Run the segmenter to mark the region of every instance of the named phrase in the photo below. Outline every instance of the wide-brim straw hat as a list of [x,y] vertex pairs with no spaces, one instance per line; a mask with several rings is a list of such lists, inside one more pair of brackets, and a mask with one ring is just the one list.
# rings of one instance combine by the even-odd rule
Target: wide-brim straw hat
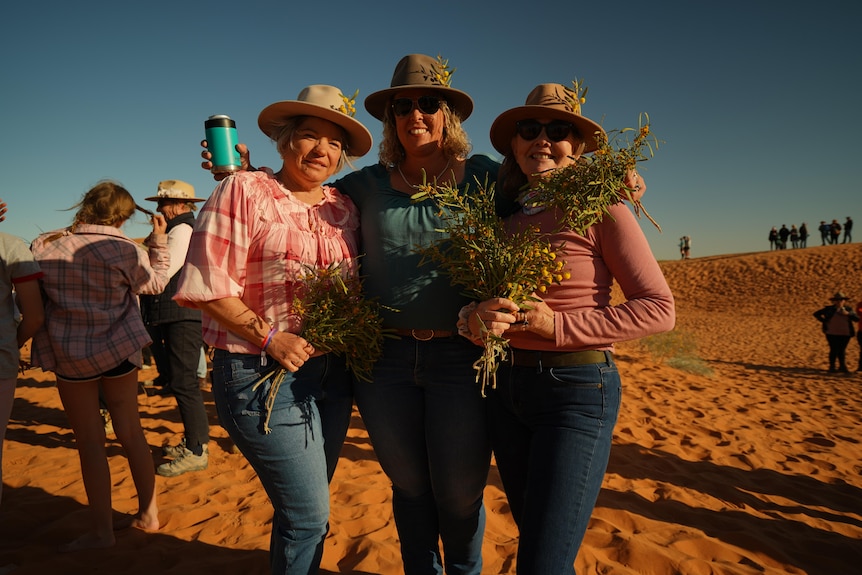
[[195,197],[195,191],[192,185],[183,181],[177,180],[165,180],[159,182],[156,197],[155,195],[144,199],[148,201],[157,201],[165,199],[181,200],[187,202],[202,202],[207,200],[204,198],[199,198]]
[[849,300],[848,296],[844,294],[845,293],[839,291],[834,294],[830,299],[830,301],[834,301]]
[[371,134],[363,124],[347,113],[353,101],[344,96],[339,88],[328,85],[310,85],[301,91],[296,100],[281,101],[271,104],[262,110],[258,118],[258,125],[265,135],[274,140],[278,137],[278,133],[288,119],[298,116],[311,116],[329,121],[344,129],[348,137],[346,154],[353,157],[363,156],[371,149],[373,140]]
[[389,88],[375,92],[366,97],[364,104],[367,111],[375,118],[382,121],[384,117],[385,111],[395,93],[406,90],[415,89],[433,90],[446,100],[451,110],[463,121],[471,115],[473,108],[473,102],[470,96],[464,92],[448,86],[449,76],[441,68],[439,60],[423,54],[411,54],[402,58],[396,66]]
[[516,123],[521,120],[545,118],[571,122],[579,132],[585,143],[584,153],[595,151],[598,146],[595,132],[605,133],[600,125],[580,114],[580,100],[576,92],[560,84],[548,83],[536,86],[527,97],[525,105],[510,109],[502,113],[494,120],[490,132],[490,140],[495,149],[506,156],[511,152],[511,142],[516,133]]

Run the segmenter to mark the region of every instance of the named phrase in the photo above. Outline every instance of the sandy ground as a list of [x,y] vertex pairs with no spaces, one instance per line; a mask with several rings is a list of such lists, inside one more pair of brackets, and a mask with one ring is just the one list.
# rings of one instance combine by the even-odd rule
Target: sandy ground
[[[697,374],[670,367],[671,357],[656,356],[637,343],[620,345],[617,355],[624,382],[623,404],[607,478],[576,566],[579,574],[721,575],[740,574],[856,574],[862,561],[862,373],[828,375],[826,342],[812,314],[838,289],[862,300],[862,244],[661,262],[678,302],[678,335],[697,344],[697,354],[711,373]],[[211,394],[205,394],[212,426],[209,470],[172,478],[157,478],[163,528],[156,534],[132,530],[120,531],[115,548],[58,555],[56,545],[75,537],[87,520],[84,492],[71,433],[51,376],[32,370],[20,378],[3,460],[4,493],[0,516],[0,574],[266,574],[271,508],[254,474],[241,455],[231,454],[225,432],[217,424]],[[321,573],[401,574],[398,542],[391,513],[389,485],[376,460],[359,416],[356,412],[332,487],[332,518]],[[488,519],[484,548],[485,574],[514,574],[517,535],[496,470],[493,466],[485,493]],[[143,423],[153,450],[182,434],[174,399],[140,395]],[[134,488],[118,443],[109,442],[115,510],[135,511]],[[849,346],[850,366],[856,369],[860,350],[855,340]]]

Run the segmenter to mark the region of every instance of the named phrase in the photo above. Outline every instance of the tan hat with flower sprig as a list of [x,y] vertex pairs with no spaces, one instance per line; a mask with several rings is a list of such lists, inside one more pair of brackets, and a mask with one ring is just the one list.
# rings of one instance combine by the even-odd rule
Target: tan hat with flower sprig
[[373,116],[379,120],[383,120],[385,111],[395,93],[399,91],[411,89],[430,89],[441,94],[455,114],[463,121],[469,117],[473,109],[473,102],[469,95],[459,90],[450,87],[451,76],[454,71],[448,68],[448,60],[444,60],[439,56],[435,58],[421,54],[411,54],[402,58],[396,66],[389,88],[375,92],[365,98],[365,108]]
[[499,115],[493,123],[490,132],[490,140],[495,149],[505,155],[511,152],[511,141],[517,131],[517,122],[522,120],[546,118],[571,122],[584,140],[585,146],[584,153],[595,151],[598,147],[596,132],[605,133],[600,125],[581,115],[581,104],[584,100],[585,89],[579,94],[577,89],[578,85],[575,81],[575,90],[560,84],[550,83],[537,85],[527,97],[525,105],[507,110]]
[[282,101],[271,104],[262,110],[258,118],[258,125],[265,135],[273,139],[277,138],[279,130],[289,118],[297,116],[312,116],[332,122],[345,130],[348,136],[346,151],[349,156],[358,157],[367,153],[372,148],[372,136],[365,126],[353,117],[355,110],[354,106],[356,94],[352,97],[345,97],[339,88],[328,85],[312,85],[303,89],[295,100]]

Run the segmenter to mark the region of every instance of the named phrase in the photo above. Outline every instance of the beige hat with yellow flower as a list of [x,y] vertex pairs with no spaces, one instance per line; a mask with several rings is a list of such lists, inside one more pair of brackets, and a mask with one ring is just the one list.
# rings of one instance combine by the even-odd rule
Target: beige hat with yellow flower
[[581,99],[577,92],[560,84],[548,83],[536,86],[528,95],[524,106],[513,108],[502,113],[493,122],[490,132],[490,140],[495,149],[505,155],[511,151],[511,141],[517,131],[517,122],[523,120],[545,118],[570,122],[574,125],[585,143],[584,153],[595,151],[598,146],[595,134],[604,131],[600,125],[580,114]]
[[372,147],[372,136],[362,123],[352,117],[354,111],[352,98],[345,97],[339,88],[327,85],[312,85],[303,89],[295,100],[282,101],[271,104],[262,110],[258,118],[259,128],[271,139],[277,138],[279,130],[289,118],[297,116],[312,116],[332,122],[345,130],[349,140],[346,144],[346,151],[349,156],[358,157],[367,153]]

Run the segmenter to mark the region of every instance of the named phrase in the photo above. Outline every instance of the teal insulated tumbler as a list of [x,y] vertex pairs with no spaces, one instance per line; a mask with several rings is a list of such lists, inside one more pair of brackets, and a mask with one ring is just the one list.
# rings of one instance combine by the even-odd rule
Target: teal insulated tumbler
[[241,169],[241,160],[236,148],[238,142],[235,121],[226,115],[212,115],[205,122],[205,135],[207,142],[207,149],[212,155],[212,167],[211,172],[215,174],[236,172]]

